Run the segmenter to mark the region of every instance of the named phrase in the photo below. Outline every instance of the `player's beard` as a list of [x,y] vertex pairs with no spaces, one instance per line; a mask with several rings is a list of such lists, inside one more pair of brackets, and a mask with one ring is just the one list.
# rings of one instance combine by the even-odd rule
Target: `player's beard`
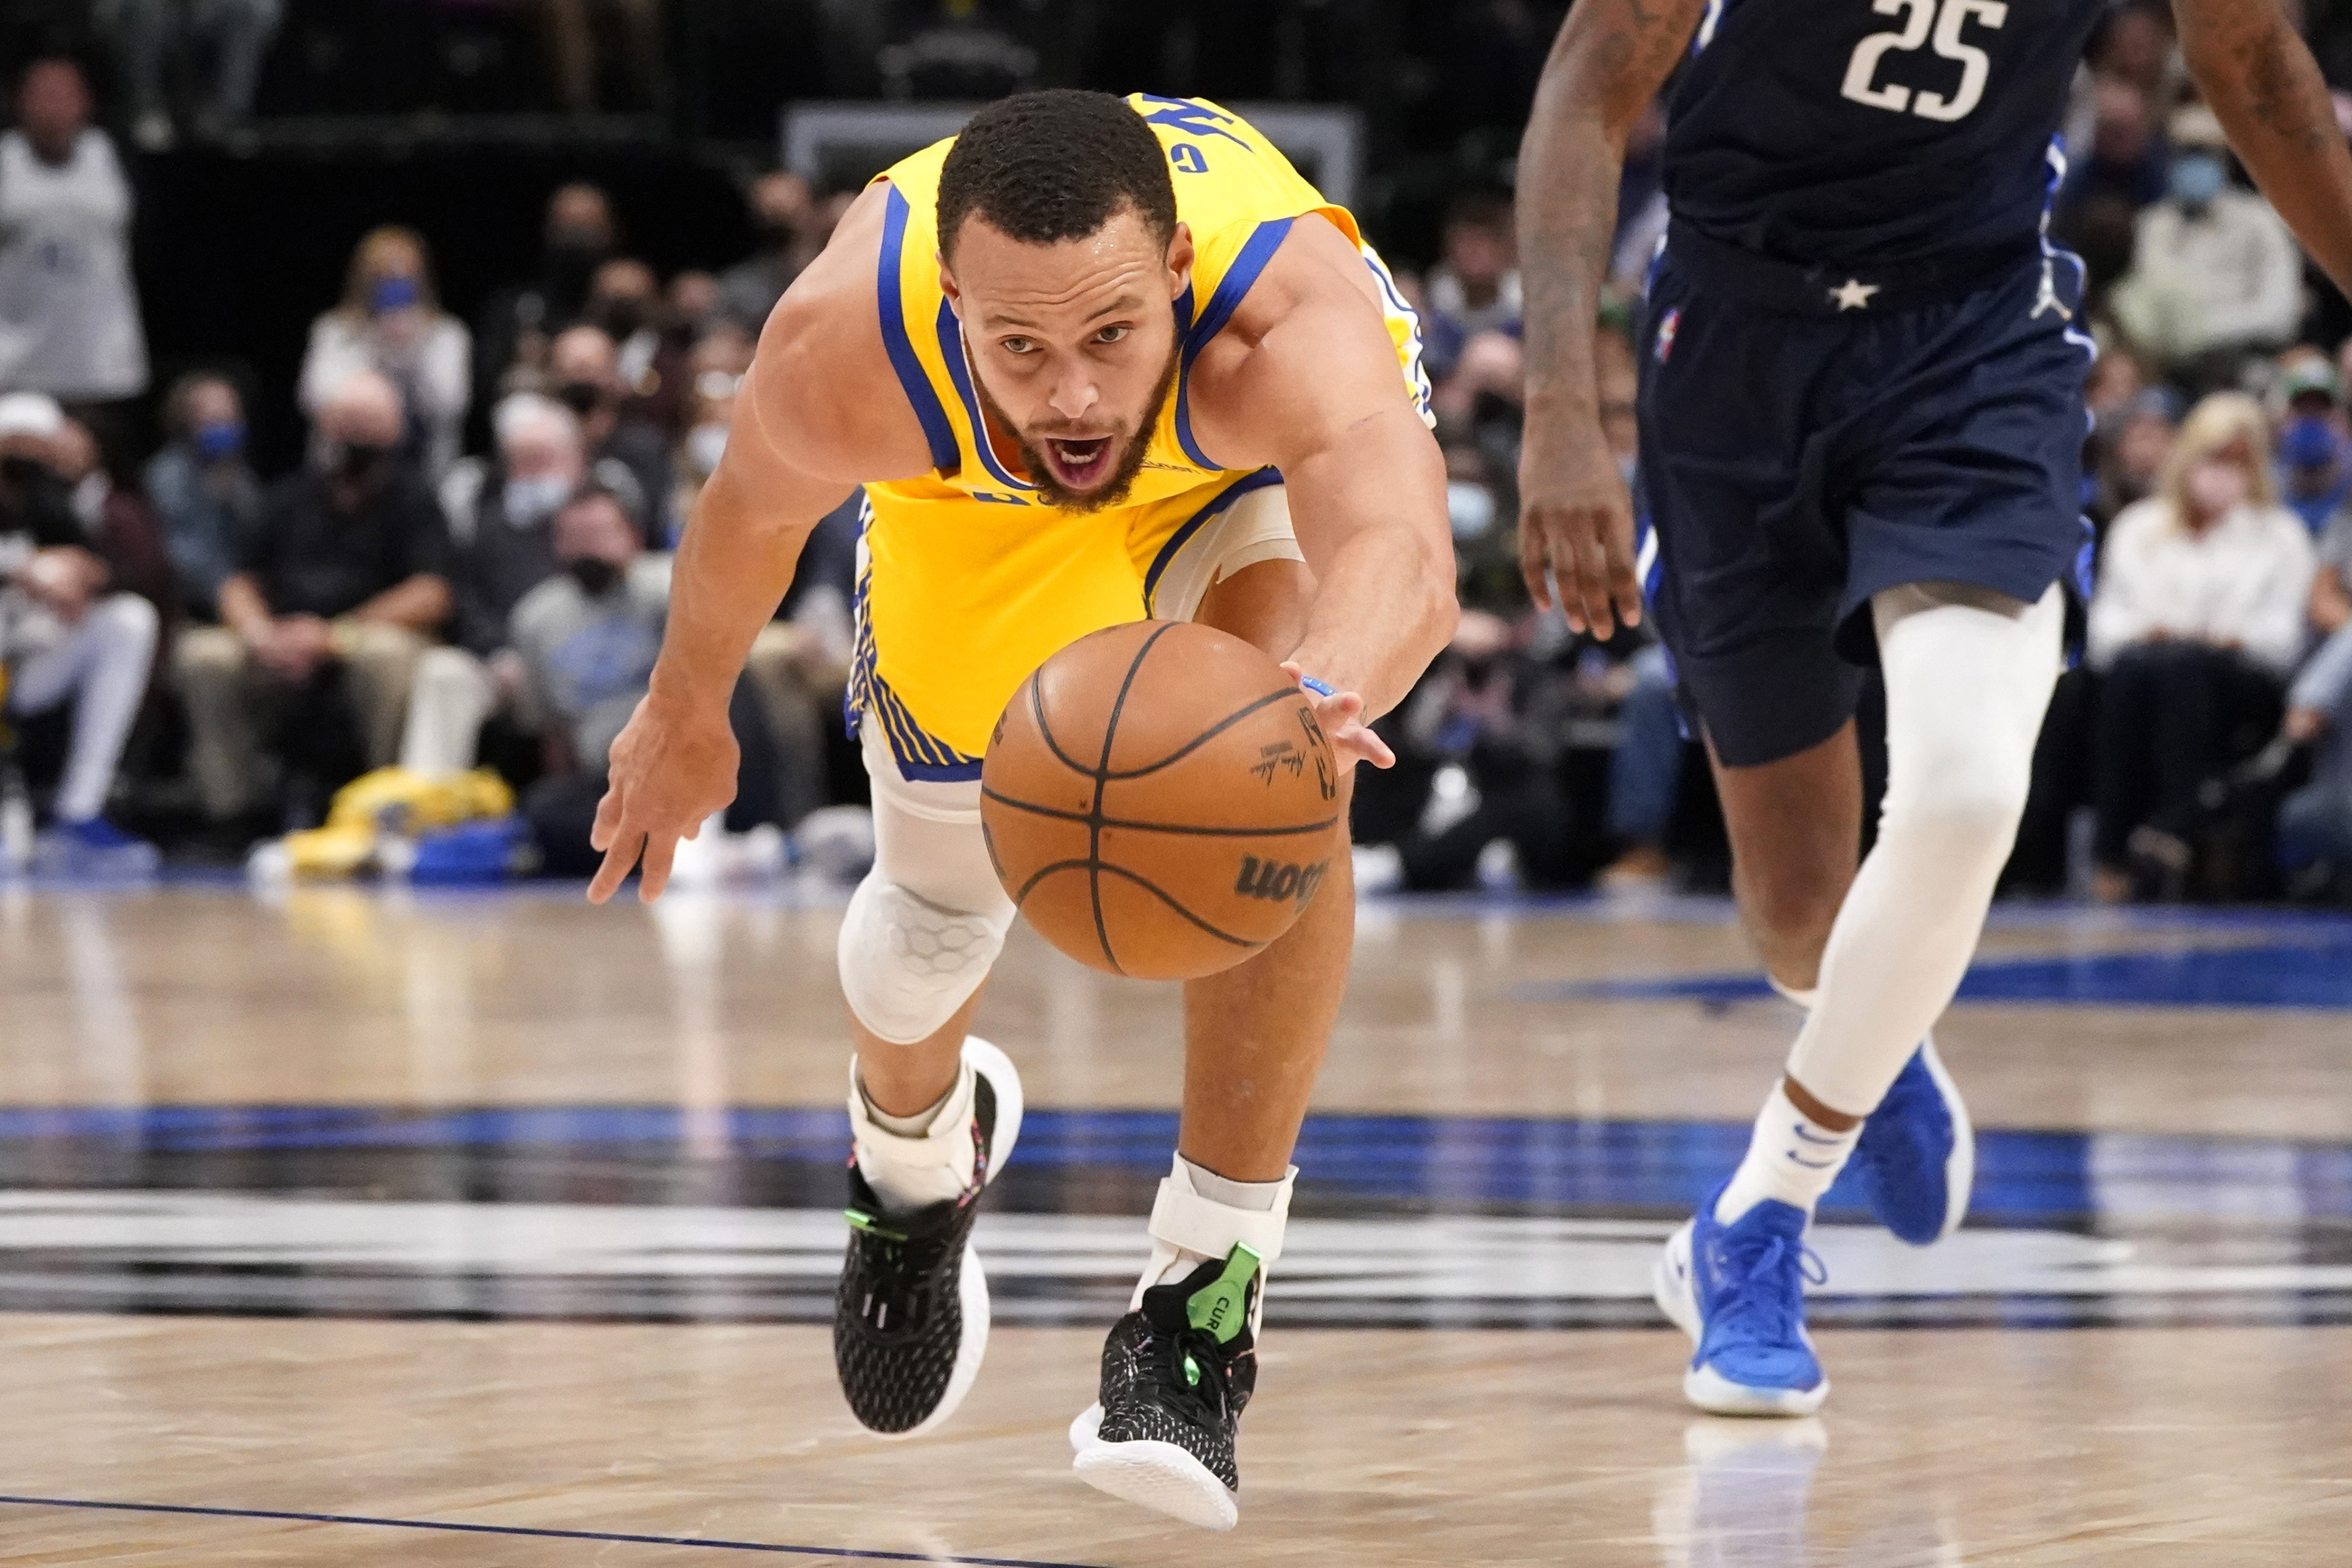
[[1059,510],[1082,513],[1102,510],[1124,503],[1145,461],[1154,434],[1177,382],[1181,363],[1181,339],[1171,344],[1167,360],[1143,416],[1127,440],[1108,479],[1088,491],[1072,491],[1058,480],[1052,464],[1028,433],[1021,430],[996,403],[982,382],[975,375],[975,384],[987,416],[997,427],[1012,433],[1028,475],[1045,504]]

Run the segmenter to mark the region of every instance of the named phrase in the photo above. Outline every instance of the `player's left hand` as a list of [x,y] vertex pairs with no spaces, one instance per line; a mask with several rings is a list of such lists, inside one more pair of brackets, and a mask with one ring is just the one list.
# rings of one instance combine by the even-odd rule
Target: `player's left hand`
[[1383,769],[1392,766],[1396,759],[1389,745],[1369,726],[1360,721],[1366,706],[1360,694],[1343,691],[1326,696],[1304,686],[1301,666],[1286,662],[1281,668],[1295,680],[1301,680],[1301,688],[1314,707],[1315,715],[1344,772],[1360,762]]

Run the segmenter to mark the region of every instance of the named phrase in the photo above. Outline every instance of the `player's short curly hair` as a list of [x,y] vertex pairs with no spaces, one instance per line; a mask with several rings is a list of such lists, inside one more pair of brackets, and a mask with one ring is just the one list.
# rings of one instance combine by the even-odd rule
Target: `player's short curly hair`
[[984,107],[963,127],[944,162],[938,188],[937,222],[942,254],[950,257],[964,219],[976,215],[1014,240],[1046,246],[1095,234],[1124,205],[1132,204],[1163,247],[1173,236],[1177,221],[1174,190],[1165,152],[1147,124],[1124,100],[1099,92],[1056,89],[1014,95]]

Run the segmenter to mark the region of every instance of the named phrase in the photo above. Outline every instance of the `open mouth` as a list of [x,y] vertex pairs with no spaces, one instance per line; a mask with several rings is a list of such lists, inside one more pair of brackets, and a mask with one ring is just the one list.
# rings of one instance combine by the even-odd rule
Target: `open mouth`
[[1113,459],[1113,442],[1109,437],[1085,438],[1048,438],[1044,444],[1044,452],[1055,471],[1055,479],[1073,491],[1086,491],[1108,478]]

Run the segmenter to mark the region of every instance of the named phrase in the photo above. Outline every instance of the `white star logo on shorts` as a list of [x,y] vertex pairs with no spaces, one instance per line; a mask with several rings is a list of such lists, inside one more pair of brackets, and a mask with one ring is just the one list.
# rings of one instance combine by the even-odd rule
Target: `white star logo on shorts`
[[1843,285],[1829,290],[1829,298],[1836,303],[1841,312],[1867,308],[1873,296],[1881,290],[1881,286],[1862,283],[1859,279],[1850,279]]

